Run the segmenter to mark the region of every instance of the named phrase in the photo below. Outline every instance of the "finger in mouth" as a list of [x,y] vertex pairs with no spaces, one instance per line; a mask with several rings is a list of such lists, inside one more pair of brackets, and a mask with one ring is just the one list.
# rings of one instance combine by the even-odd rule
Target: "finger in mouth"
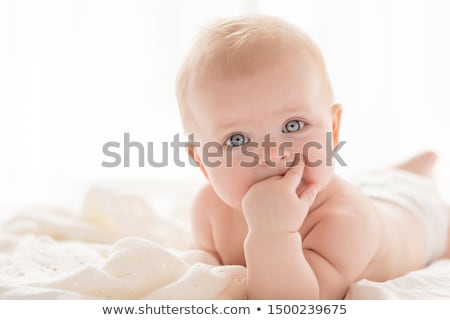
[[299,164],[299,162],[303,160],[303,155],[300,153],[295,153],[294,156],[294,160],[292,161],[286,162],[286,167],[290,168],[295,166]]

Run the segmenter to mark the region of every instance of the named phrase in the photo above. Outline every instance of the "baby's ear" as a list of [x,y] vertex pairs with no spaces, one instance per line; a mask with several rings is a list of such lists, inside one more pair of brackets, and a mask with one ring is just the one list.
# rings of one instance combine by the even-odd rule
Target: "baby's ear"
[[188,143],[188,144],[185,149],[191,159],[197,163],[200,169],[207,180],[209,181],[209,179],[207,173],[203,164],[194,146]]
[[332,111],[333,139],[333,143],[335,147],[338,144],[339,140],[339,133],[341,120],[342,110],[343,109],[341,104],[334,104],[332,107]]

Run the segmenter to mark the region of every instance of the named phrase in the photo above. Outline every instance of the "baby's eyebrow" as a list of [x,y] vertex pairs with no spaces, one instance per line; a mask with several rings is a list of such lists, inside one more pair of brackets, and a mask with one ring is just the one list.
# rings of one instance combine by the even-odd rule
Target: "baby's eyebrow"
[[222,132],[223,131],[228,131],[238,123],[235,121],[229,121],[231,122],[227,122],[220,125],[217,129],[218,130]]
[[284,108],[280,107],[274,114],[275,115],[279,115],[284,113],[288,114],[299,113],[304,113],[305,111],[305,106],[303,105],[297,105],[288,108]]
[[[292,106],[294,107],[284,108],[282,107],[274,109],[276,110],[273,114],[267,115],[267,117],[271,117],[278,116],[284,113],[287,114],[292,115],[290,114],[296,113],[305,112],[304,107],[303,105]],[[237,122],[235,121],[230,121],[220,125],[217,129],[222,131],[222,130],[226,131],[225,130],[229,129],[237,124]],[[246,123],[248,121],[242,121],[242,123]]]
[[247,127],[250,122],[251,119],[239,118],[239,121],[235,120],[226,121],[220,124],[216,127],[216,133],[218,133],[221,135],[228,135],[236,131],[243,130]]

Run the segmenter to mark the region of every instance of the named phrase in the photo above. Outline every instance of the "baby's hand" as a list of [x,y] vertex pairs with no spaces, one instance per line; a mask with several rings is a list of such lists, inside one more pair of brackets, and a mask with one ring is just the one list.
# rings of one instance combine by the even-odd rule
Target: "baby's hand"
[[248,191],[244,197],[242,203],[243,212],[247,222],[249,232],[265,233],[298,232],[321,186],[317,184],[308,185],[299,196],[296,192],[297,188],[302,178],[305,165],[303,161],[295,161],[292,167],[288,170],[284,176],[274,176],[253,185]]

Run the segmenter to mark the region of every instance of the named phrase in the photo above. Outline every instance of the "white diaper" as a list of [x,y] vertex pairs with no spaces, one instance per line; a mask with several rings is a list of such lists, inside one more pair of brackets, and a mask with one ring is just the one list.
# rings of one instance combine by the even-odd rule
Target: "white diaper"
[[440,197],[432,181],[424,176],[417,175],[407,171],[398,169],[384,169],[386,170],[371,171],[360,175],[356,177],[355,181],[369,197],[387,201],[401,206],[412,212],[421,222],[425,232],[427,255],[427,264],[440,256],[441,256],[446,248],[447,243],[449,220],[449,213],[447,208]]

